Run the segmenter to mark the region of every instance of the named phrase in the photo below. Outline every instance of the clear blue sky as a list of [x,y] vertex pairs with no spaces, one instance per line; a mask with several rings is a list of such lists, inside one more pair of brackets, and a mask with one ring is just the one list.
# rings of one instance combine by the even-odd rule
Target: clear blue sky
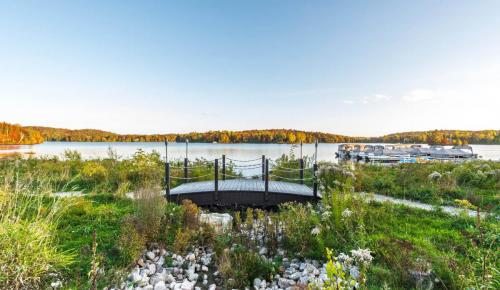
[[500,129],[500,1],[268,1],[0,1],[0,120],[21,124],[74,128],[96,128],[123,133],[153,133],[199,131],[214,129],[292,128],[355,135],[377,135],[398,131],[436,129]]

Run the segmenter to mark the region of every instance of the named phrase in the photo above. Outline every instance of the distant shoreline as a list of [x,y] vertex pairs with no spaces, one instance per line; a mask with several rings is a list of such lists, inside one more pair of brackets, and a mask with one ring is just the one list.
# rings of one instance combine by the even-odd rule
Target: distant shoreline
[[291,129],[268,129],[233,131],[224,130],[216,131],[181,133],[153,134],[121,134],[95,129],[81,129],[77,130],[37,126],[27,126],[15,125],[0,122],[0,143],[6,145],[31,145],[40,144],[46,141],[63,142],[181,142],[187,140],[191,143],[251,144],[283,144],[314,143],[316,140],[321,143],[372,143],[407,144],[454,145],[480,144],[500,145],[500,130],[485,130],[477,131],[455,130],[439,130],[404,132],[396,133],[375,137],[364,137],[350,136],[314,131],[306,131]]

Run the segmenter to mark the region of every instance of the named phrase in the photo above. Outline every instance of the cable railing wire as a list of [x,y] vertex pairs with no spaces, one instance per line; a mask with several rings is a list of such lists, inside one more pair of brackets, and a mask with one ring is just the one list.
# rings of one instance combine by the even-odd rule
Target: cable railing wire
[[229,160],[237,162],[252,162],[262,160],[261,158],[246,160],[242,160],[234,159],[227,157],[225,158],[228,160]]

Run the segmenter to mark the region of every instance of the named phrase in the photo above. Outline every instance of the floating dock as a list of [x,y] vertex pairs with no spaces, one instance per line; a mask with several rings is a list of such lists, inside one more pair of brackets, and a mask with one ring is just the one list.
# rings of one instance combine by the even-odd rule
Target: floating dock
[[477,159],[477,153],[475,155],[471,146],[455,146],[448,148],[438,145],[429,146],[416,144],[410,145],[406,144],[388,145],[356,144],[339,144],[336,157],[343,160],[350,160],[374,163],[413,163],[437,161],[448,161],[455,162],[474,159]]

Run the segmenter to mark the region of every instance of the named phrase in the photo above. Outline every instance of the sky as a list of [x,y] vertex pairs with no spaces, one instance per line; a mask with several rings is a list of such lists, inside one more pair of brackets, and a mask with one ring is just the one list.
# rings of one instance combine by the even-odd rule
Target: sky
[[362,136],[376,136],[394,132],[435,129],[500,129],[500,1],[427,1],[272,1],[13,1],[0,0],[0,121],[22,124],[69,128],[95,128],[121,133],[155,133],[278,128],[290,128]]

